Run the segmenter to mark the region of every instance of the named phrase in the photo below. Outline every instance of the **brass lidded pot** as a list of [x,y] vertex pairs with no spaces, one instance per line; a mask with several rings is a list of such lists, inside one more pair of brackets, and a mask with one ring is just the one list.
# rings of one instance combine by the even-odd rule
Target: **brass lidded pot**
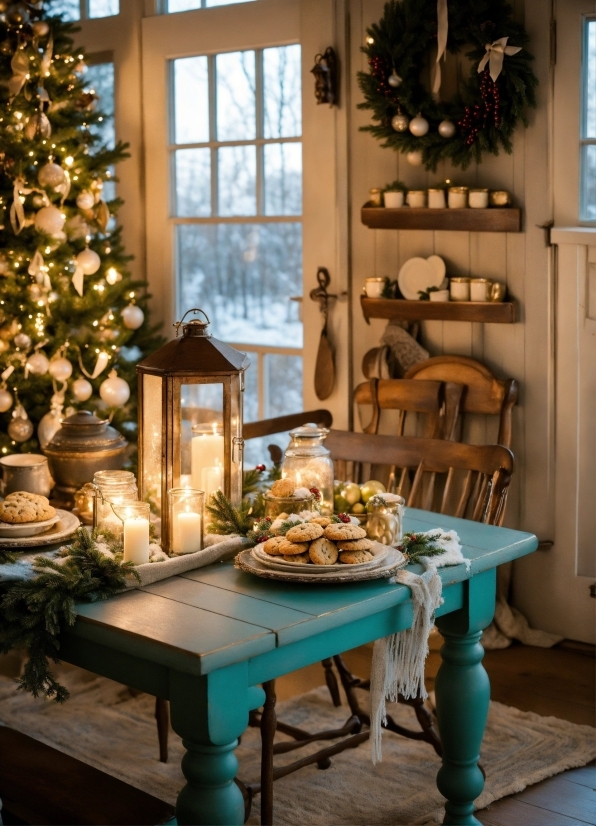
[[100,419],[92,411],[81,410],[62,420],[61,426],[43,452],[47,456],[51,473],[56,483],[54,497],[68,506],[73,505],[75,492],[85,484],[92,481],[95,473],[101,470],[120,470],[123,466],[128,443],[118,431],[109,425],[109,421]]

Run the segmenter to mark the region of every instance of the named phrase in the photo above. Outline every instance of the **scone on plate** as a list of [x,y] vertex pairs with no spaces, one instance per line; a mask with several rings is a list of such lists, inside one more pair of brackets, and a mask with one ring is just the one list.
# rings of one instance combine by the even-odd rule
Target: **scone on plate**
[[56,510],[49,504],[49,500],[45,496],[23,492],[15,492],[8,495],[3,502],[0,503],[0,521],[12,524],[22,524],[32,522],[41,522],[53,518],[56,514]]

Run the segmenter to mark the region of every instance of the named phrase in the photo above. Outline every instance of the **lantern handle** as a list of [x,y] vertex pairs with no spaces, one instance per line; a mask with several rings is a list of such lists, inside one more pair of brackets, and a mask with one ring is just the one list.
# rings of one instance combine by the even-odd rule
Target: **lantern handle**
[[186,312],[180,321],[174,323],[173,325],[176,330],[176,337],[178,337],[180,327],[183,323],[186,317],[190,313],[196,313],[194,314],[202,313],[206,320],[208,324],[210,324],[210,320],[206,313],[202,309],[198,308],[194,308]]

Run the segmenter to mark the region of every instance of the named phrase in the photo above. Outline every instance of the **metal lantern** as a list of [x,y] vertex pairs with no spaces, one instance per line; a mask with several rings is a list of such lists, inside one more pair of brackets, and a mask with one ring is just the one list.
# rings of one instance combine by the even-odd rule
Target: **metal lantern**
[[[192,309],[175,325],[177,337],[137,365],[139,385],[139,483],[141,499],[150,502],[161,518],[161,540],[164,550],[171,551],[173,533],[168,506],[168,493],[171,489],[187,487],[205,492],[205,503],[216,489],[221,489],[233,504],[239,504],[242,494],[242,463],[243,445],[242,430],[244,373],[250,362],[245,354],[212,337],[208,331],[209,319],[201,309]],[[194,319],[183,323],[189,313],[202,314],[206,320]]]

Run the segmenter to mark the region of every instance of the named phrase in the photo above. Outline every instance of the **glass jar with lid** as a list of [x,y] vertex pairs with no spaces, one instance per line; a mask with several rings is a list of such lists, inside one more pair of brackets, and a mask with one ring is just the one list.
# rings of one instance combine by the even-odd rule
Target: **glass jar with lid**
[[312,422],[290,431],[291,442],[285,452],[282,468],[282,476],[291,479],[296,486],[309,489],[317,488],[322,496],[319,505],[322,513],[327,515],[333,513],[333,482],[334,478],[333,463],[329,451],[324,445],[324,441],[329,432],[327,428],[318,426]]
[[366,528],[368,537],[382,544],[394,546],[402,539],[403,523],[403,517],[405,505],[405,500],[397,494],[384,493],[375,495],[368,500],[367,507],[368,518]]
[[93,516],[93,528],[108,529],[118,536],[122,534],[122,522],[113,509],[112,505],[120,505],[138,501],[138,490],[135,476],[132,472],[119,470],[103,470],[95,473],[93,479],[95,494]]

